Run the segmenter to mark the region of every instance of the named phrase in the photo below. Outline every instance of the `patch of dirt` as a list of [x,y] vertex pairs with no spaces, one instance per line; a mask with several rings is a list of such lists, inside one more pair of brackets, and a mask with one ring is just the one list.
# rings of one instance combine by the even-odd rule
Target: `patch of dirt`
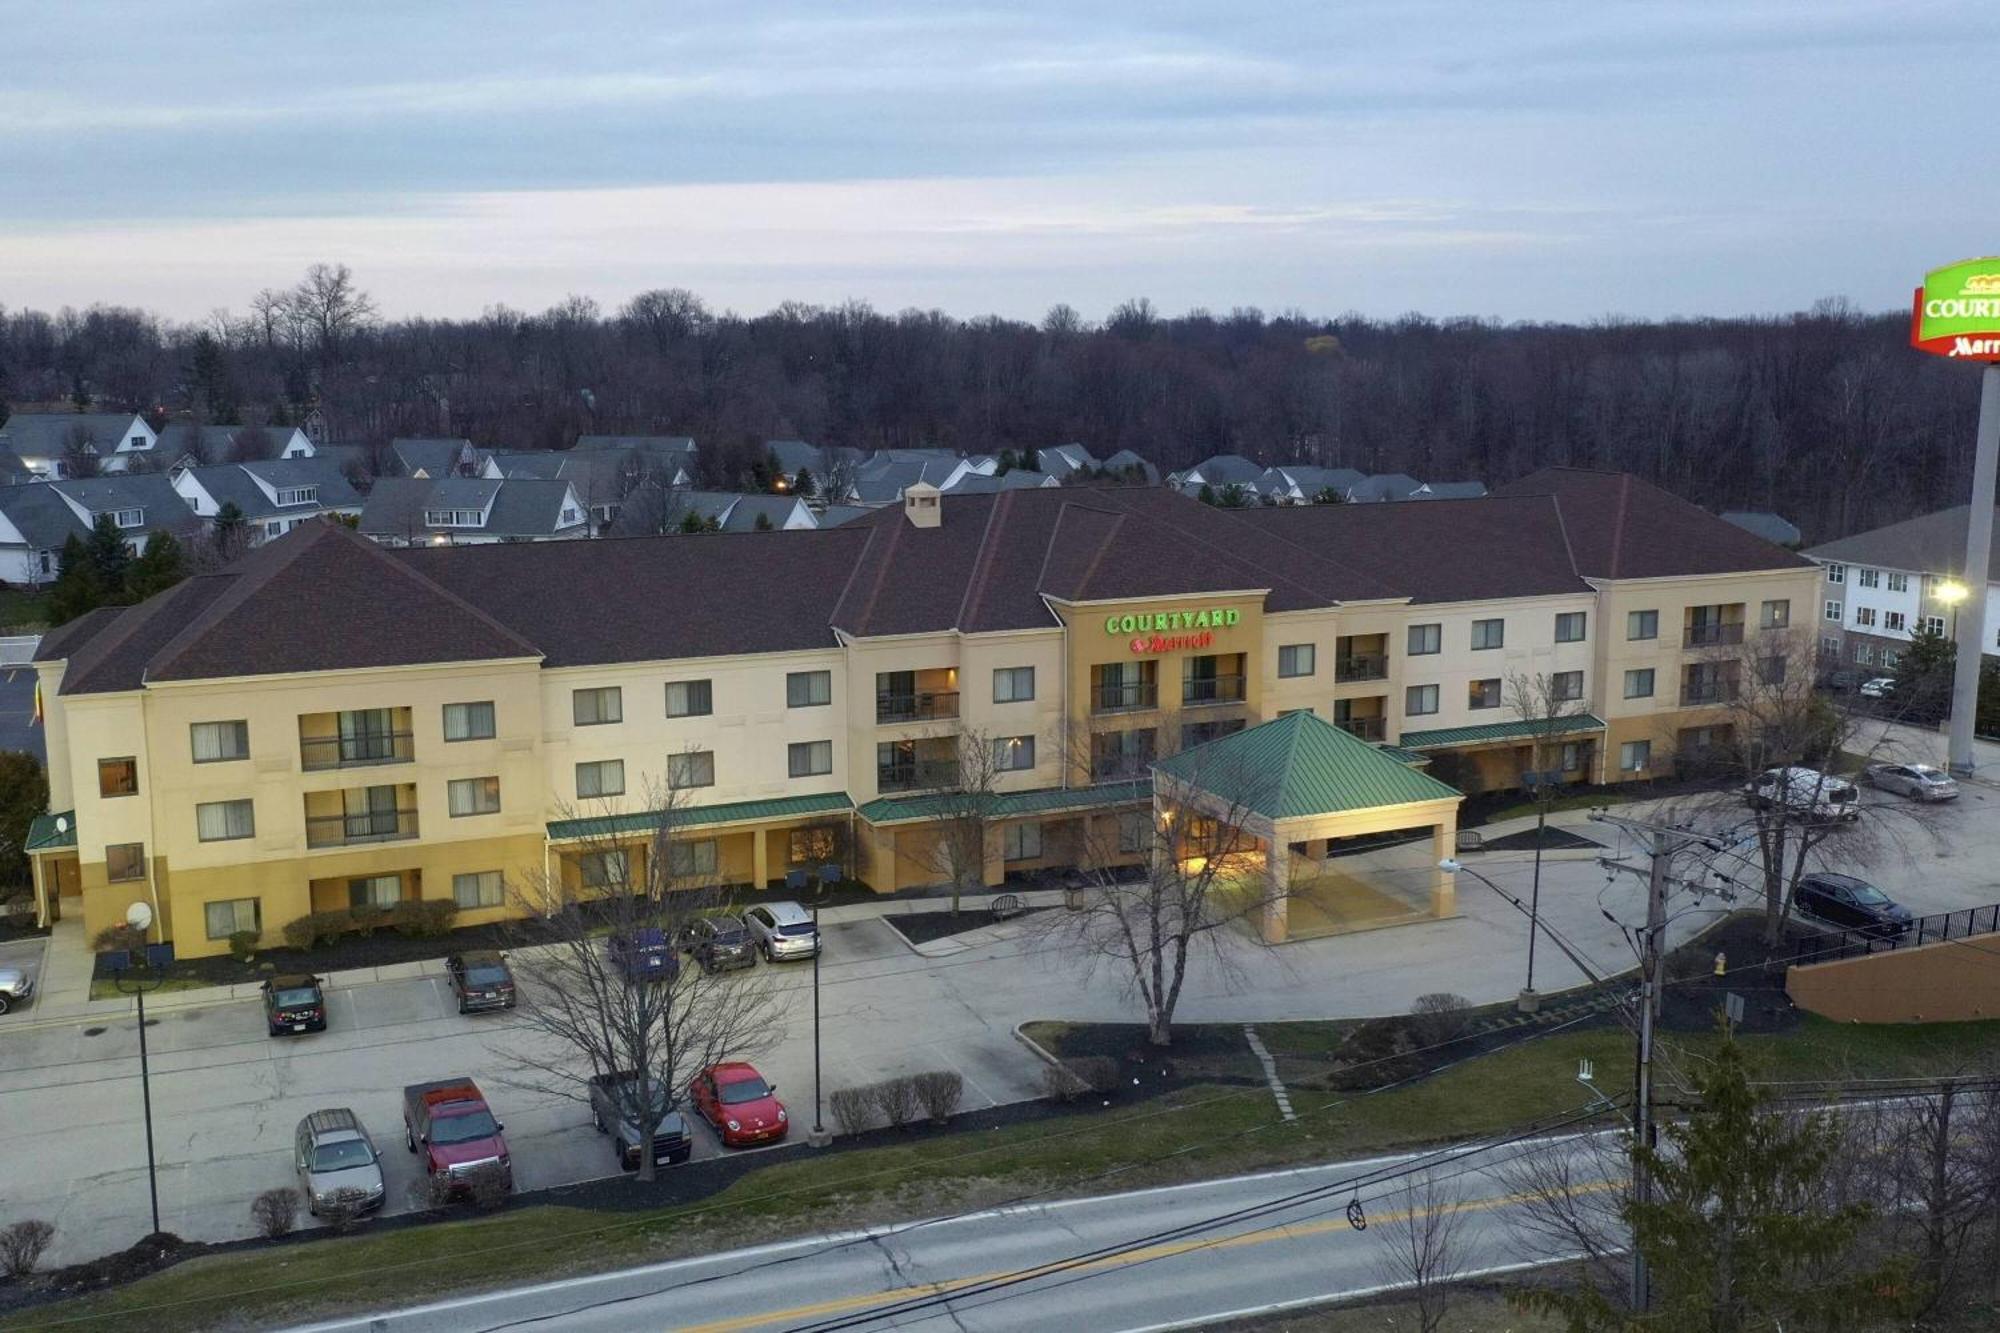
[[0,1285],[0,1311],[71,1297],[132,1281],[208,1252],[215,1247],[185,1240],[165,1232],[151,1234],[125,1250],[83,1263],[32,1275],[24,1280]]
[[914,912],[885,915],[882,919],[912,944],[928,943],[1009,920],[1019,920],[1051,909],[1045,908],[1031,908],[1007,918],[994,917],[985,907],[968,908],[954,914],[948,910]]
[[[1793,1030],[1804,1021],[1804,1013],[1793,1005],[1785,990],[1786,960],[1793,956],[1799,942],[1825,933],[1795,922],[1786,923],[1785,942],[1773,953],[1764,942],[1764,921],[1760,912],[1742,912],[1727,918],[1696,939],[1670,953],[1665,960],[1666,985],[1661,1010],[1661,1024],[1670,1031],[1712,1032],[1731,992],[1742,997],[1745,1011],[1735,1030],[1750,1033],[1775,1033]],[[1721,956],[1724,972],[1716,975],[1717,954]]]

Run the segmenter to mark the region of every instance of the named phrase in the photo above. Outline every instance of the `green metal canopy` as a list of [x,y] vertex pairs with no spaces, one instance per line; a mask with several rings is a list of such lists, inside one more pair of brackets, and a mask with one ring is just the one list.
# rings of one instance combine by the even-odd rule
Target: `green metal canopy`
[[1155,770],[1257,815],[1276,820],[1429,801],[1460,799],[1461,792],[1305,710],[1191,748],[1157,763]]
[[1478,725],[1402,732],[1398,744],[1405,749],[1427,749],[1544,738],[1604,730],[1607,724],[1601,719],[1588,713],[1560,719],[1530,719]]
[[[854,808],[851,800],[845,792],[820,794],[679,808],[673,815],[677,826],[690,827],[794,818],[829,813],[844,813]],[[660,809],[554,821],[547,824],[547,837],[554,841],[654,833],[662,826],[664,813]]]
[[[1074,788],[1052,788],[992,794],[984,816],[991,819],[1017,818],[1076,809],[1099,808],[1150,801],[1151,783],[1141,780]],[[964,798],[958,794],[937,793],[896,798],[881,798],[859,806],[860,815],[874,825],[934,818],[954,810]]]
[[39,815],[32,820],[25,843],[25,850],[29,852],[74,848],[77,844],[76,812],[71,811]]

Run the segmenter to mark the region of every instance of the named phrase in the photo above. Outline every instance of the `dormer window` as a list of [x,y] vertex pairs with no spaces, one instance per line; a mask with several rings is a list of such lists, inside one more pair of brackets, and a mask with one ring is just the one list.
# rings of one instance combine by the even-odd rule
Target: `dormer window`
[[426,526],[450,528],[477,528],[484,526],[484,513],[480,510],[462,509],[426,510],[425,520]]
[[280,506],[300,505],[317,503],[317,485],[287,488],[279,488],[276,492],[276,503]]
[[126,447],[131,450],[141,450],[149,447],[145,435],[135,434],[129,440]]
[[111,511],[115,526],[121,529],[131,529],[144,527],[144,510],[140,508],[130,508]]

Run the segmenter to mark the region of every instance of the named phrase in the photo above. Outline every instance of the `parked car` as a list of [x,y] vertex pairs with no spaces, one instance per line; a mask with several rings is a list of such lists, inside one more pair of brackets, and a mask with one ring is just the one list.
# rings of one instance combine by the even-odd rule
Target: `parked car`
[[1764,809],[1782,805],[1794,813],[1816,819],[1832,821],[1849,821],[1858,819],[1860,812],[1860,791],[1854,784],[1844,779],[1809,768],[1794,766],[1767,770],[1744,787],[1746,798],[1753,807]]
[[1835,693],[1848,693],[1856,690],[1861,679],[1857,673],[1849,669],[1836,668],[1823,673],[1820,679],[1821,687]]
[[685,927],[682,946],[709,974],[728,969],[754,967],[756,960],[756,944],[750,932],[741,919],[733,915],[718,914],[698,917]]
[[495,950],[448,955],[446,962],[448,979],[457,1001],[458,1013],[463,1014],[473,1012],[515,1008],[517,1000],[515,982],[503,955]]
[[16,968],[0,968],[0,1014],[5,1014],[11,1008],[28,1000],[33,994],[34,981],[24,970]]
[[1865,778],[1871,785],[1921,801],[1938,801],[1956,799],[1959,794],[1958,783],[1947,773],[1928,764],[1874,764],[1865,769]]
[[407,1146],[412,1153],[422,1152],[426,1177],[448,1176],[454,1185],[482,1168],[497,1168],[508,1189],[512,1188],[511,1159],[502,1124],[497,1120],[474,1081],[464,1076],[411,1085],[404,1088],[403,1111]]
[[262,983],[263,1004],[270,1036],[278,1036],[325,1030],[327,1025],[325,1000],[318,977],[308,974],[273,975]]
[[784,1138],[788,1130],[788,1112],[775,1095],[775,1088],[768,1084],[753,1066],[744,1062],[726,1062],[710,1066],[697,1075],[690,1087],[690,1099],[698,1113],[714,1126],[725,1147],[740,1147]]
[[1801,878],[1793,900],[1799,909],[1830,924],[1880,938],[1899,938],[1910,931],[1913,914],[1874,885],[1854,877],[1830,872],[1811,872]]
[[295,1167],[299,1186],[312,1216],[319,1217],[338,1208],[363,1214],[381,1208],[385,1199],[385,1182],[377,1150],[355,1113],[345,1107],[312,1112],[299,1122],[295,1137]]
[[1897,683],[1894,677],[1877,677],[1864,681],[1859,688],[1860,695],[1869,699],[1884,700],[1893,696]]
[[821,942],[812,915],[797,902],[783,901],[753,907],[745,912],[743,920],[759,951],[767,962],[785,959],[814,957],[820,952]]
[[[610,1135],[621,1170],[637,1170],[641,1164],[639,1120],[639,1085],[633,1071],[594,1075],[587,1081],[594,1125],[598,1132]],[[654,1159],[657,1165],[686,1163],[692,1153],[692,1144],[686,1120],[674,1105],[670,1089],[663,1083],[654,1080],[648,1090],[657,1119],[653,1137]]]
[[678,975],[679,960],[664,931],[656,927],[645,927],[628,934],[614,934],[607,939],[607,952],[612,965],[630,980],[636,982],[652,982],[671,981]]

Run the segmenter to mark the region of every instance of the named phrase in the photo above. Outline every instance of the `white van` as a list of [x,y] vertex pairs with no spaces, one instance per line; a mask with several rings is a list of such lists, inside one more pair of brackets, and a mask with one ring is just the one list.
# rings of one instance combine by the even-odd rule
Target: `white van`
[[1860,811],[1860,792],[1855,784],[1845,779],[1805,767],[1792,766],[1767,770],[1744,787],[1746,798],[1754,808],[1765,809],[1781,804],[1794,813],[1831,821],[1849,821],[1858,819]]

